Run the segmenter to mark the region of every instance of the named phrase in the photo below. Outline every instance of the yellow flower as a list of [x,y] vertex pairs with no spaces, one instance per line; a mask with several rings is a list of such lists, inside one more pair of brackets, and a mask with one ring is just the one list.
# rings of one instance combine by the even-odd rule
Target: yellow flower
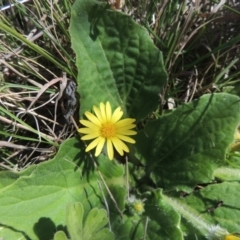
[[87,111],[85,114],[88,120],[80,120],[80,123],[86,127],[78,129],[78,133],[79,132],[86,135],[80,138],[83,140],[94,140],[86,147],[86,152],[87,152],[96,147],[95,156],[98,156],[101,152],[103,148],[105,143],[107,147],[107,153],[110,160],[112,160],[114,155],[113,146],[121,156],[126,152],[129,152],[129,148],[127,146],[123,141],[130,143],[136,143],[133,139],[127,136],[136,135],[136,131],[131,130],[137,125],[134,124],[135,119],[128,118],[120,120],[123,114],[119,106],[112,114],[112,109],[110,103],[108,102],[105,104],[101,102],[99,108],[95,106],[93,108],[95,115]]
[[133,202],[133,207],[136,213],[138,214],[142,214],[144,211],[144,203],[140,200],[136,201],[134,204]]
[[230,234],[226,236],[225,236],[224,240],[240,240],[240,234],[236,234],[238,233],[234,234]]
[[129,209],[132,215],[133,213],[133,215],[136,214],[140,215],[145,211],[144,208],[144,200],[137,199],[134,195],[131,195],[128,200],[129,200]]

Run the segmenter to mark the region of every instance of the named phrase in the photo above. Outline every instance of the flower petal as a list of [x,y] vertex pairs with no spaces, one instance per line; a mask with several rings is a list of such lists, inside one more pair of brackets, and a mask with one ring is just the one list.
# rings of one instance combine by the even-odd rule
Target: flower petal
[[129,148],[128,147],[122,140],[118,139],[119,142],[118,142],[121,146],[121,147],[125,152],[129,152]]
[[129,152],[129,150],[126,144],[119,139],[115,137],[116,138],[112,138],[112,141],[115,148],[122,157],[124,153],[123,150],[127,152]]
[[99,132],[90,128],[80,128],[79,127],[78,132],[84,134],[88,134],[96,132]]
[[101,137],[99,137],[97,138],[90,143],[87,147],[85,151],[87,152],[96,147],[101,140]]
[[123,135],[117,134],[116,137],[126,142],[133,143],[134,145],[135,141],[135,140],[129,137]]
[[114,123],[115,123],[120,120],[123,114],[123,111],[121,111],[121,107],[118,107],[114,112],[112,116],[111,122],[112,121]]
[[135,133],[131,135],[135,135],[137,133],[134,129],[126,127],[122,128],[117,128],[116,130],[116,134],[117,134],[125,135],[124,131],[125,132],[131,131]]
[[98,107],[94,106],[93,105],[93,109],[97,117],[102,124],[103,120],[100,109]]
[[87,120],[80,120],[80,123],[85,126],[94,130],[99,130],[99,126],[98,126],[91,122]]
[[111,139],[114,147],[121,156],[123,156],[124,153],[122,148],[120,144],[119,143],[120,140],[117,138],[113,138]]
[[97,132],[93,132],[95,133],[92,133],[85,135],[80,138],[83,140],[89,140],[99,137],[99,133]]
[[118,131],[119,134],[124,135],[135,135],[138,133],[136,131],[130,130],[123,130],[125,131],[120,131],[122,132]]
[[86,113],[85,111],[85,115],[89,120],[89,121],[98,126],[101,127],[101,123],[97,117],[93,114],[87,111]]
[[97,158],[98,154],[99,156],[103,148],[105,142],[105,138],[101,137],[101,139],[98,144],[96,148],[95,155]]
[[127,125],[123,127],[118,128],[116,129],[120,131],[129,130],[136,127],[136,124],[131,124]]
[[101,123],[106,123],[107,122],[106,113],[106,111],[104,103],[101,102],[100,105],[100,110],[102,118],[102,120],[103,122]]
[[107,151],[109,159],[112,160],[114,155],[113,147],[112,142],[110,139],[107,139]]
[[119,128],[127,126],[133,123],[134,121],[135,123],[135,119],[127,118],[122,120],[121,120],[116,123],[116,128]]
[[107,102],[106,105],[106,117],[108,122],[111,121],[112,114],[112,110],[111,106],[109,102]]

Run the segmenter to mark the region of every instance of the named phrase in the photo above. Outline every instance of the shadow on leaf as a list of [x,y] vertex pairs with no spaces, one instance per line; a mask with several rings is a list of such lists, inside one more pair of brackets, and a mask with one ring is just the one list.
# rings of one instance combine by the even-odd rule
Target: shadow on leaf
[[49,218],[43,217],[41,218],[40,218],[38,222],[34,224],[34,226],[33,228],[35,233],[38,237],[39,240],[48,240],[53,239],[54,235],[57,231],[61,230],[67,234],[67,230],[65,226],[60,225],[56,227],[52,220]]

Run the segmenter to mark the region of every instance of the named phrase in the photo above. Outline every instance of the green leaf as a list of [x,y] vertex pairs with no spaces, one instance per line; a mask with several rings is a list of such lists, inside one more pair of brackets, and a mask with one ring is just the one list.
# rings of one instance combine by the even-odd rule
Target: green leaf
[[[84,229],[83,240],[87,240],[100,239],[98,240],[105,239],[114,239],[114,235],[109,230],[105,228],[103,229],[104,226],[108,223],[108,219],[106,210],[94,208],[89,213],[85,221],[84,225]],[[103,237],[105,238],[100,238]]]
[[[83,151],[84,147],[83,143],[74,138],[67,141],[62,144],[58,153],[54,159],[29,168],[19,173],[7,172],[0,172],[0,215],[1,237],[5,239],[52,239],[56,231],[66,225],[66,206],[70,203],[78,201],[83,205],[86,214],[94,207],[102,208],[106,207],[102,198],[104,194],[111,212],[113,221],[115,215],[119,215],[108,194],[97,172],[93,170],[91,158]],[[114,161],[110,161],[104,156],[100,156],[98,164],[103,173],[108,171],[108,176],[102,174],[107,184],[113,189],[113,196],[117,192],[117,201],[121,210],[123,209],[126,193],[123,167]]]
[[106,228],[103,229],[97,233],[93,236],[92,237],[90,240],[100,240],[104,239],[109,240],[115,239],[114,236],[115,235],[111,232],[108,232],[110,231]]
[[222,181],[239,181],[240,183],[240,169],[233,168],[227,167],[219,167],[221,168],[217,168],[214,172],[214,177]]
[[96,233],[98,229],[100,229],[107,224],[108,221],[107,216],[107,212],[103,210],[104,211],[99,211],[97,208],[93,208],[88,215],[84,225],[84,239],[90,239],[94,233],[95,231]]
[[76,239],[82,240],[83,238],[83,227],[82,220],[83,222],[84,209],[82,204],[77,202],[78,203],[72,203],[67,206],[67,212],[66,219],[68,231],[70,235],[72,240],[78,240]]
[[67,236],[66,235],[63,231],[59,231],[55,233],[54,236],[54,240],[68,240]]
[[[230,233],[239,232],[240,220],[240,205],[239,201],[240,195],[238,182],[226,182],[222,183],[209,185],[208,186],[192,193],[181,201],[181,204],[183,216],[185,219],[184,225],[189,229],[192,229],[192,233],[187,234],[194,236],[194,232],[198,231],[199,233],[197,234],[198,238],[203,240],[206,239],[206,235],[210,232],[212,227],[218,225],[222,228],[226,229]],[[193,218],[187,217],[187,214],[191,208],[198,212],[198,215]],[[184,204],[188,204],[188,209],[184,208]]]
[[108,5],[92,0],[81,0],[74,3],[72,10],[72,14],[70,26],[70,31],[72,42],[72,47],[76,54],[79,73],[78,78],[78,91],[81,96],[81,116],[87,110],[91,110],[94,105],[99,105],[99,103],[109,101],[114,108],[121,106],[128,116],[134,117],[139,120],[147,115],[157,107],[159,98],[158,95],[161,89],[166,82],[167,77],[163,63],[162,55],[154,45],[146,29],[137,24],[127,15],[112,9]]
[[109,240],[113,239],[114,235],[106,228],[103,227],[108,223],[108,219],[106,210],[102,209],[95,208],[90,211],[88,215],[87,215],[83,226],[84,210],[83,206],[81,203],[77,202],[78,203],[69,204],[67,208],[67,224],[68,230],[72,240],[94,240],[100,239]]
[[113,227],[113,232],[115,233],[116,239],[117,240],[123,240],[128,239],[135,240],[143,238],[144,234],[144,221],[142,221],[142,217],[141,217],[137,215],[135,216],[125,216],[124,220],[123,221],[119,219],[119,222],[116,221],[114,226]]
[[150,196],[149,197],[145,205],[145,211],[147,215],[150,219],[150,221],[148,225],[147,232],[150,240],[151,239],[156,239],[162,240],[166,239],[183,240],[183,234],[179,226],[181,218],[180,215],[169,201],[169,200],[166,196],[162,195],[162,190],[158,189]]
[[169,202],[169,199],[163,195],[161,189],[156,189],[158,190],[153,190],[151,194],[146,194],[145,198],[145,212],[141,215],[125,216],[123,222],[119,220],[119,222],[116,221],[114,222],[113,231],[115,234],[117,240],[123,240],[127,239],[136,240],[140,239],[155,240],[161,240],[170,239],[179,240],[183,240],[183,233],[179,227],[181,218],[180,215]]
[[[220,232],[228,233],[234,233],[239,232],[240,220],[240,205],[238,200],[240,196],[238,182],[226,182],[211,184],[205,187],[203,186],[197,190],[193,191],[184,197],[180,197],[182,193],[173,191],[162,193],[161,189],[153,190],[152,189],[151,194],[146,195],[145,212],[141,222],[142,226],[145,222],[145,227],[146,239],[180,239],[186,239],[190,240],[195,239],[204,240],[209,234],[215,232],[212,230],[218,226]],[[144,217],[148,216],[148,225]],[[215,237],[210,239],[221,239],[215,236]]]
[[188,192],[198,183],[211,182],[214,170],[225,163],[225,157],[227,148],[233,141],[234,132],[238,125],[240,117],[239,98],[233,95],[224,94],[219,94],[205,95],[199,99],[185,105],[180,106],[176,110],[169,114],[161,117],[157,120],[148,122],[144,130],[139,133],[136,139],[136,147],[138,151],[142,156],[142,161],[146,166],[146,172],[148,176],[151,176],[157,185],[165,189],[176,189]]

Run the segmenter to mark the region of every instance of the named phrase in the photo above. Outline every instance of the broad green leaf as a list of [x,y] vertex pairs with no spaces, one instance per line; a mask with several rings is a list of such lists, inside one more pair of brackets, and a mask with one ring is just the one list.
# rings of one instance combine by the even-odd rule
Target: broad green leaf
[[[89,155],[85,153],[83,143],[74,138],[67,141],[62,144],[58,153],[54,159],[40,164],[36,166],[32,166],[20,173],[0,172],[0,178],[4,183],[0,185],[0,227],[1,225],[0,237],[7,239],[52,239],[56,231],[66,225],[66,206],[70,203],[78,201],[84,206],[84,210],[87,214],[92,207],[106,208],[102,198],[103,194],[107,200],[110,209],[113,216],[118,214],[115,207],[112,208],[111,200],[98,174],[94,169]],[[113,189],[113,196],[117,192],[117,200],[119,208],[122,210],[124,205],[124,200],[126,195],[125,180],[123,176],[124,170],[122,166],[113,161],[109,161],[106,156],[101,156],[98,160],[99,168],[103,173],[108,171],[107,177],[103,175],[107,184]]]
[[217,169],[214,172],[214,177],[222,181],[239,181],[240,183],[240,169],[233,168],[229,167],[221,167]]
[[146,174],[152,178],[158,186],[167,189],[175,189],[189,191],[198,183],[211,182],[214,170],[225,163],[225,157],[227,148],[233,141],[233,136],[239,122],[240,116],[240,107],[239,97],[224,93],[220,94],[205,95],[199,99],[187,104],[181,106],[171,113],[161,117],[157,120],[148,122],[144,130],[139,133],[136,139],[136,149],[142,156],[142,161],[146,166]]
[[179,240],[183,240],[183,234],[179,226],[180,224],[180,218],[181,220],[180,214],[175,210],[173,205],[169,202],[169,198],[163,195],[161,190],[157,189],[147,200],[145,205],[145,209],[146,213],[149,218],[149,223],[147,228],[147,232],[149,237],[149,239],[157,239],[161,240],[170,239]]
[[[206,187],[192,193],[188,196],[182,199],[182,209],[184,209],[183,218],[185,218],[185,224],[188,229],[192,229],[192,233],[188,233],[189,236],[194,236],[194,232],[198,232],[197,239],[202,240],[206,239],[206,235],[211,231],[212,227],[218,225],[222,228],[227,230],[229,233],[240,232],[240,206],[239,197],[240,199],[239,182],[223,182],[225,183],[211,184]],[[188,209],[193,209],[198,212],[198,216],[194,218],[187,217],[187,213],[191,214],[191,210]],[[187,204],[188,208],[183,208]],[[185,239],[191,239],[190,237]]]
[[87,110],[91,110],[94,105],[98,105],[101,101],[106,102],[108,99],[114,108],[120,106],[127,112],[127,115],[138,119],[143,118],[158,106],[158,95],[167,78],[162,59],[162,55],[154,45],[146,29],[137,24],[127,15],[112,9],[107,5],[94,0],[81,0],[74,3],[72,10],[72,15],[70,25],[70,31],[72,42],[72,47],[76,54],[76,63],[79,71],[78,78],[78,91],[81,96],[81,116]]
[[[149,218],[149,222],[145,231],[149,239],[181,239],[190,240],[195,239],[204,240],[213,230],[217,226],[223,232],[235,233],[239,232],[240,220],[240,204],[238,200],[240,196],[238,182],[226,182],[222,183],[209,184],[206,188],[204,186],[184,197],[179,197],[182,195],[178,192],[168,192],[164,193],[160,190],[154,190],[150,196],[146,197],[145,214]],[[220,239],[216,237],[212,239]]]

